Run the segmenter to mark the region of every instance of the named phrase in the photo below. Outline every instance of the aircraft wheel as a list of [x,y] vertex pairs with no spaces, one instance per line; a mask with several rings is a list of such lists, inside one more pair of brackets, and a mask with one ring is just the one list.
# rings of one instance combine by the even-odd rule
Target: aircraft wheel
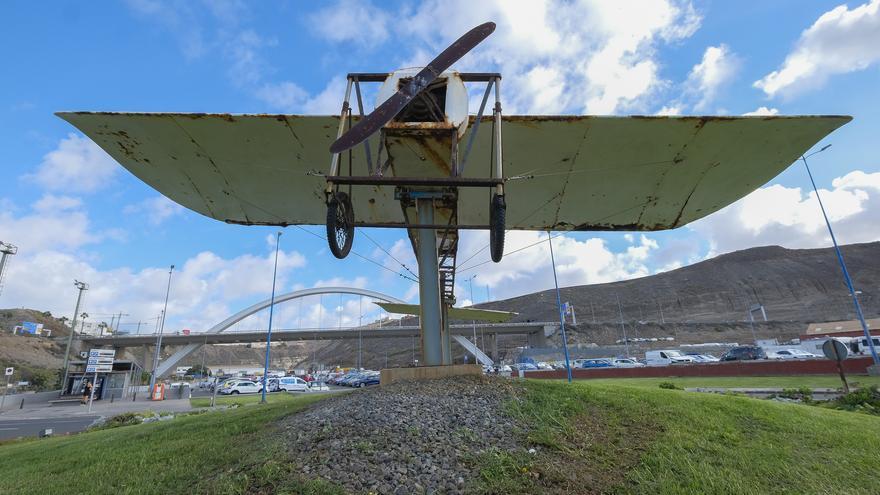
[[503,195],[493,194],[492,200],[490,206],[490,252],[492,260],[497,263],[502,259],[504,251],[505,229],[506,207],[506,203]]
[[349,196],[344,192],[337,192],[330,200],[328,204],[326,227],[328,243],[331,251],[336,258],[343,259],[348,255],[352,247],[354,232],[354,214]]

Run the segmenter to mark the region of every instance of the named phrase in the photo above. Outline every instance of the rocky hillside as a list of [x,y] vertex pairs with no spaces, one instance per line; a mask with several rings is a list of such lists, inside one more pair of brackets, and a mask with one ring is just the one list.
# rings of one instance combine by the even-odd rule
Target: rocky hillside
[[[574,305],[578,324],[569,327],[569,342],[574,345],[610,345],[626,336],[630,338],[673,337],[675,344],[711,342],[749,342],[754,339],[776,338],[782,341],[798,337],[810,322],[855,319],[854,309],[833,249],[786,249],[776,245],[734,252],[661,274],[613,283],[566,287],[561,289],[562,300]],[[880,242],[843,246],[843,253],[856,287],[861,290],[860,301],[867,317],[880,316]],[[519,312],[514,321],[558,321],[555,291],[547,290],[514,298],[481,304],[477,307]],[[383,367],[386,354],[390,365],[408,364],[412,359],[412,344],[408,339],[365,340],[364,360],[369,367]],[[317,352],[319,362],[355,363],[357,342],[334,342],[323,345]],[[521,337],[506,337],[498,340],[501,357],[511,358],[526,341]],[[764,305],[768,323],[757,312],[753,315],[757,323],[749,325],[747,309],[756,304]],[[651,347],[672,345],[668,342],[635,344],[629,350],[636,355]],[[454,344],[459,360],[464,351]],[[559,338],[553,338],[549,345],[559,345]]]
[[[750,249],[727,254],[675,270],[651,276],[612,283],[568,287],[561,289],[562,300],[570,302],[575,306],[578,321],[582,323],[618,323],[623,315],[623,321],[701,323],[721,323],[742,322],[748,320],[748,308],[755,304],[763,304],[769,320],[800,323],[855,319],[854,309],[833,249],[787,249],[777,246]],[[861,290],[860,301],[866,316],[873,317],[880,313],[880,242],[843,246],[843,253],[856,288]],[[517,321],[551,321],[558,318],[554,290],[547,290],[510,299],[479,305],[486,308],[518,311]]]

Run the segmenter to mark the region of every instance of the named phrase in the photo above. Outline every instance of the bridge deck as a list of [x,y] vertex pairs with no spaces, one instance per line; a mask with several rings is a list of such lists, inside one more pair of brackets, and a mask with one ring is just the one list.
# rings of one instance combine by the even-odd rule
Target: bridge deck
[[[419,336],[419,326],[387,326],[380,328],[306,329],[278,329],[272,331],[272,341],[333,340],[357,338],[359,335],[364,338],[398,338]],[[216,333],[164,334],[162,338],[163,345],[245,343],[262,342],[266,340],[266,330],[256,330]],[[142,334],[138,335],[84,336],[80,339],[85,343],[100,346],[124,347],[155,344],[157,334]],[[500,334],[530,334],[543,331],[545,327],[558,327],[559,323],[549,322],[526,322],[528,323],[476,324],[478,331]],[[456,324],[449,327],[453,335],[473,335],[473,324]]]

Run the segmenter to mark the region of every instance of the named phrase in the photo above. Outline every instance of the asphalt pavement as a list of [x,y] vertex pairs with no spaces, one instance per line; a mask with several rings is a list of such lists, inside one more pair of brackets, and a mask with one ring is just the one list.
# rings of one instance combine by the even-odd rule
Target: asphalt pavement
[[41,430],[47,428],[53,429],[53,435],[77,432],[84,430],[97,420],[101,416],[93,416],[61,417],[37,419],[17,419],[13,420],[5,419],[0,419],[0,440],[6,440],[21,437],[38,436]]

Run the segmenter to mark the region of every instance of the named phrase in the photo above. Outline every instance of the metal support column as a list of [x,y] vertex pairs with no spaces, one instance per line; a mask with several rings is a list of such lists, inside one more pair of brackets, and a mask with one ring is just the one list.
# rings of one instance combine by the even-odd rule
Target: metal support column
[[[426,366],[435,366],[443,364],[443,345],[441,332],[442,318],[440,300],[440,292],[438,268],[436,231],[430,228],[417,228],[418,240],[419,285],[420,300],[422,357],[422,364]],[[421,225],[434,225],[434,206],[433,199],[417,199],[418,220]]]
[[449,323],[448,312],[449,306],[445,304],[442,304],[441,309],[442,313],[441,334],[441,340],[443,353],[443,357],[442,361],[444,365],[451,365],[453,362],[451,342],[451,336],[449,328]]

